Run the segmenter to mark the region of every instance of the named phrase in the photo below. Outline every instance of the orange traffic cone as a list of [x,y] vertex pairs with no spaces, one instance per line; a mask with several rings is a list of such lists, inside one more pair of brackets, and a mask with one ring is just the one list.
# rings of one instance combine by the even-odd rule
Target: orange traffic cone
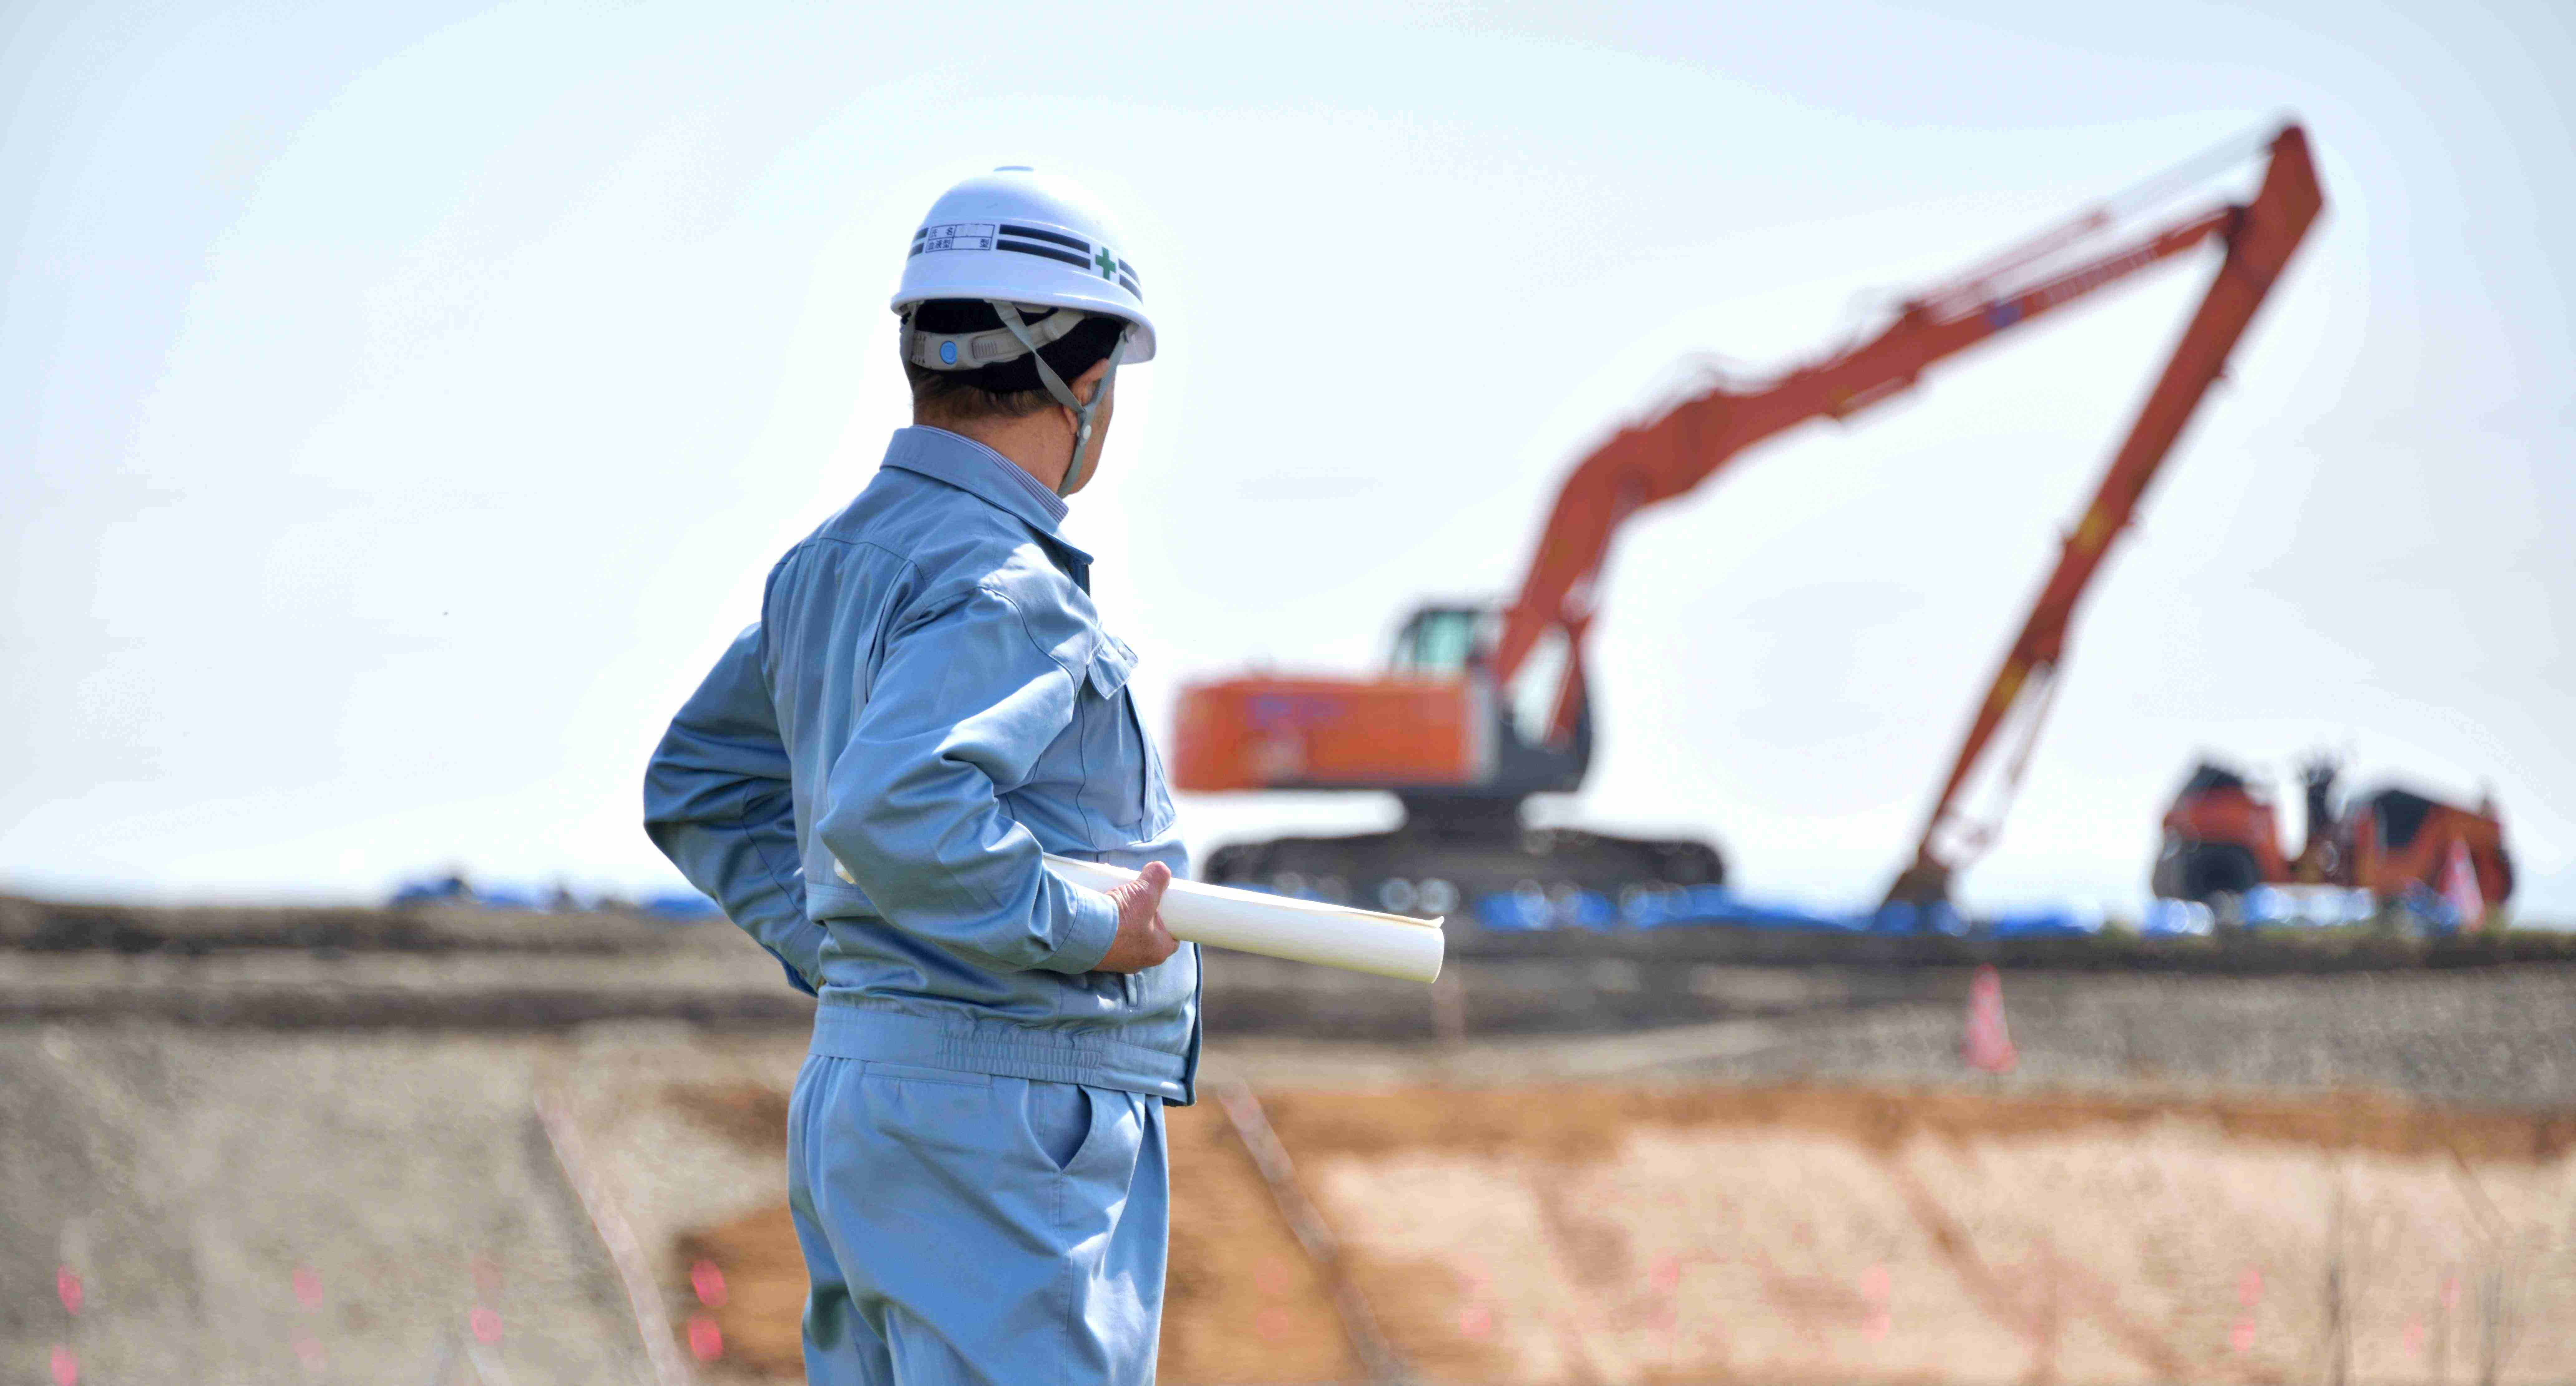
[[2483,927],[2485,904],[2469,852],[2463,840],[2453,838],[2440,878],[2440,895],[2455,910],[2461,930],[2473,931]]
[[1980,966],[1974,974],[1966,1017],[1962,1050],[1965,1063],[1980,1071],[1999,1074],[2012,1071],[2017,1059],[2004,1012],[1999,975],[1991,965]]

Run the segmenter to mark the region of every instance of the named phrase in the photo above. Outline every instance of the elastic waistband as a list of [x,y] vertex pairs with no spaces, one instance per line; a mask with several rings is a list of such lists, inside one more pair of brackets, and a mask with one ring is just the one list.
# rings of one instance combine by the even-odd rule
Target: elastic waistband
[[1190,1101],[1186,1057],[1111,1039],[1092,1032],[1038,1028],[954,1013],[928,1014],[874,998],[825,994],[816,1010],[810,1052],[829,1057],[869,1060],[1044,1081],[1084,1084],[1162,1097],[1173,1102]]

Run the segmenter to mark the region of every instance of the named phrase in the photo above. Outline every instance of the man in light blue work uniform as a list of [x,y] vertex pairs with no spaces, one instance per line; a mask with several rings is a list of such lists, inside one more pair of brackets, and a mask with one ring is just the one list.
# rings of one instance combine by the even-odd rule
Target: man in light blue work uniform
[[[1164,931],[1156,912],[1164,884],[1186,866],[1161,765],[1127,690],[1135,654],[1105,629],[1089,595],[1090,557],[1060,536],[1065,501],[1095,474],[1119,364],[1153,357],[1155,333],[1117,239],[1065,181],[1013,167],[963,181],[936,201],[911,243],[895,306],[915,411],[865,490],[772,569],[758,622],[738,636],[672,724],[646,775],[646,827],[656,844],[819,999],[813,1042],[790,1105],[789,1198],[812,1280],[804,1322],[808,1379],[817,1383],[1146,1383],[1154,1373],[1168,1233],[1163,1103],[1191,1101],[1198,1049],[1198,957]],[[1104,896],[1045,869],[1043,851],[1140,869],[1135,881]]]

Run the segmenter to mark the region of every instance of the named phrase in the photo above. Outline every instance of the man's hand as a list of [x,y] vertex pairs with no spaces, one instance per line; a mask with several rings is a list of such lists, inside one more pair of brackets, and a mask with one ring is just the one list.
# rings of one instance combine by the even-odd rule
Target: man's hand
[[1158,912],[1159,902],[1171,880],[1170,870],[1160,862],[1149,862],[1134,880],[1107,892],[1118,911],[1119,921],[1114,941],[1094,970],[1113,973],[1132,974],[1163,963],[1177,950],[1178,942],[1163,925]]

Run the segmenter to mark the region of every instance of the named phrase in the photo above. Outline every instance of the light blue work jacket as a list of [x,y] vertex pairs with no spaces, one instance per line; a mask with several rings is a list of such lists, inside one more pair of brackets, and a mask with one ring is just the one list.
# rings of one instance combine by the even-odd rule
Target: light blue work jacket
[[682,872],[786,966],[791,982],[820,996],[814,1052],[883,1062],[1099,1086],[1190,1101],[1197,1058],[1199,963],[1194,945],[1132,977],[1092,971],[1116,933],[1109,899],[1043,869],[1041,851],[1134,867],[1160,859],[1179,876],[1187,869],[1162,765],[1126,688],[1137,657],[1103,628],[1088,593],[1090,557],[1057,534],[1064,503],[1017,466],[968,438],[918,425],[897,431],[879,473],[849,506],[789,551],[770,573],[759,622],[740,634],[678,715],[653,757],[645,783],[645,829]]

